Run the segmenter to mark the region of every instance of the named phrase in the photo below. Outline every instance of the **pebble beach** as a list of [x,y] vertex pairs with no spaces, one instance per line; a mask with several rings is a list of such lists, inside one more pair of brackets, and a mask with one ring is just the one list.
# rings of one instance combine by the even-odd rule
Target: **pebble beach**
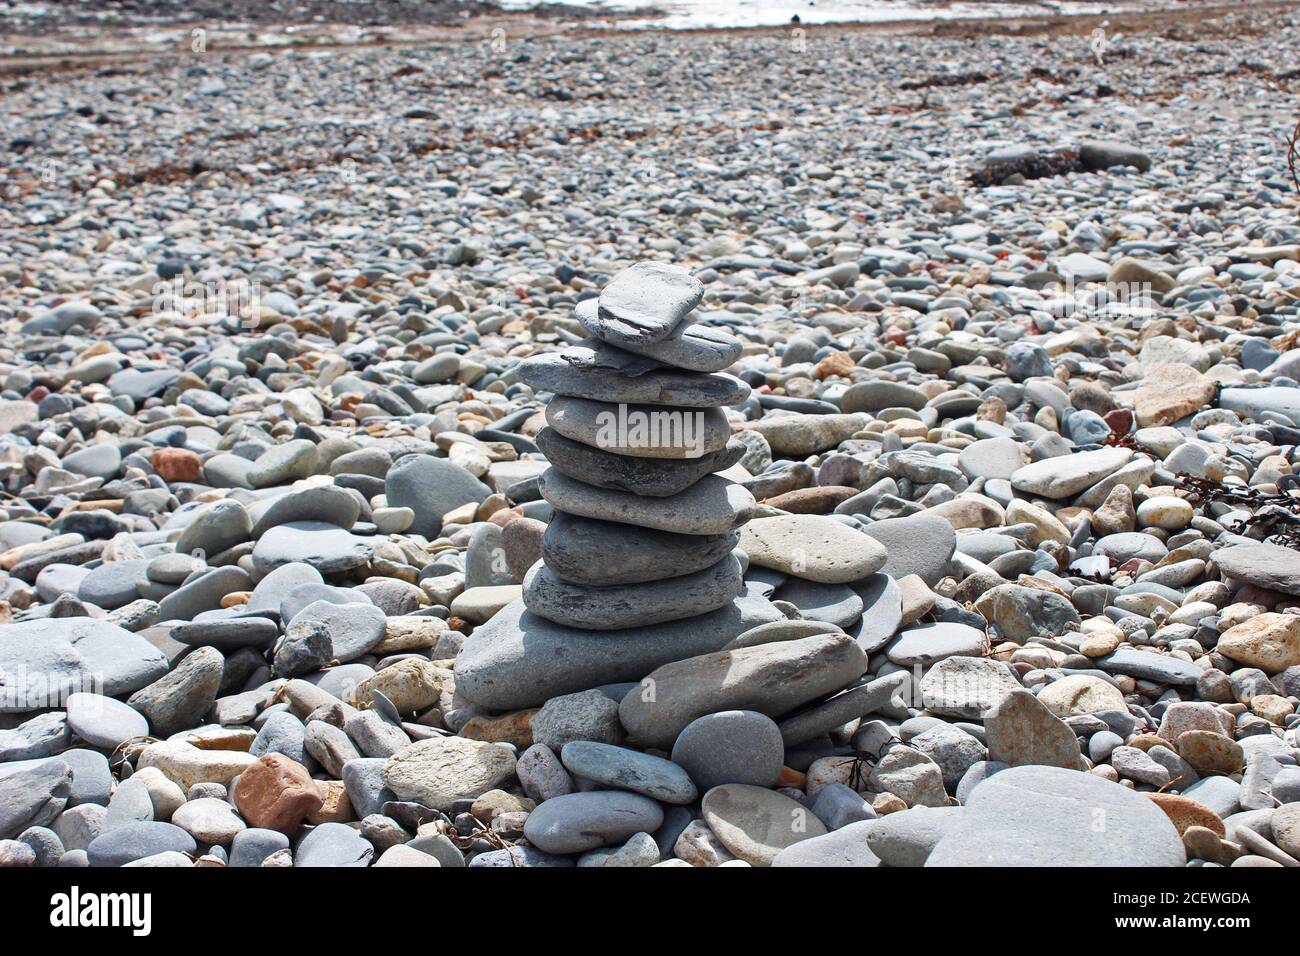
[[0,867],[1040,867],[1300,867],[1300,190],[1288,165],[1300,55],[1300,13],[1286,4],[1023,20],[666,31],[596,27],[585,14],[444,10],[413,27],[288,29],[274,22],[13,22],[0,40]]

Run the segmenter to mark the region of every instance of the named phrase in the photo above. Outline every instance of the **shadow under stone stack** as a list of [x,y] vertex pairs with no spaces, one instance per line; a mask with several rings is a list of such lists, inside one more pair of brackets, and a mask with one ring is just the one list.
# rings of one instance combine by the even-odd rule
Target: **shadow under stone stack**
[[[541,491],[556,511],[543,537],[541,558],[523,580],[522,608],[509,607],[473,635],[458,666],[458,682],[475,702],[490,707],[525,706],[574,689],[639,678],[661,663],[715,650],[748,627],[781,617],[765,598],[746,594],[738,529],[753,516],[756,504],[750,491],[718,474],[739,462],[747,447],[734,438],[723,408],[745,401],[750,387],[733,376],[718,373],[738,359],[743,344],[731,334],[690,321],[704,289],[684,268],[644,261],[615,276],[599,297],[579,303],[575,317],[590,337],[560,351],[535,356],[522,363],[519,377],[538,392],[553,394],[537,443],[551,466],[541,477]],[[548,662],[557,672],[541,675],[529,666],[544,658],[540,646],[556,650]]]

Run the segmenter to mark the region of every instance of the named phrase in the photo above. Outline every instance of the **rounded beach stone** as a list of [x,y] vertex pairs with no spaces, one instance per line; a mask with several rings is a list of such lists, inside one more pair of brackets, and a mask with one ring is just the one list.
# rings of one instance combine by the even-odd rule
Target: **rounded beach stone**
[[236,813],[234,807],[224,799],[203,798],[188,801],[176,810],[170,821],[192,835],[198,842],[211,845],[229,845],[246,826]]
[[1182,867],[1187,859],[1177,830],[1166,814],[1146,796],[1088,773],[1052,767],[1026,766],[1004,770],[975,786],[961,819],[946,831],[926,861],[926,866],[1135,866]]
[[601,847],[621,844],[638,832],[654,833],[663,821],[663,810],[657,802],[639,794],[611,790],[567,794],[554,797],[541,804],[528,816],[523,832],[530,844],[546,853],[557,854],[581,853]]
[[676,460],[639,457],[617,454],[563,436],[555,428],[545,427],[534,439],[550,465],[565,475],[591,485],[651,497],[665,497],[680,493],[708,474],[723,471],[741,460],[748,446],[734,437],[722,449],[693,458]]
[[779,852],[794,844],[827,834],[825,826],[810,810],[790,797],[776,791],[743,784],[726,784],[711,789],[703,799],[702,810],[705,821],[726,849],[736,857],[755,866],[770,866]]
[[558,396],[547,405],[546,422],[561,436],[612,454],[660,460],[687,461],[719,452],[727,446],[732,431],[721,408],[667,408],[653,405],[614,403]]
[[96,867],[116,867],[157,854],[172,851],[184,854],[194,854],[197,849],[196,841],[189,833],[174,824],[157,821],[143,821],[126,823],[108,830],[93,840],[86,849],[89,865]]
[[731,710],[707,714],[692,721],[684,727],[673,744],[671,756],[673,762],[681,766],[700,789],[705,792],[719,785],[736,783],[764,787],[773,787],[779,778],[784,760],[784,745],[780,731],[773,719],[755,711]]
[[76,693],[69,696],[66,702],[68,724],[74,733],[92,746],[112,751],[125,741],[149,735],[149,721],[131,706],[106,696],[88,693]]
[[635,750],[592,741],[567,742],[561,750],[561,760],[568,770],[579,777],[602,785],[635,792],[665,803],[686,805],[698,797],[697,788],[685,770],[674,762]]
[[294,832],[307,816],[318,811],[324,802],[320,789],[304,766],[282,754],[272,753],[263,756],[241,772],[231,795],[235,806],[248,826],[260,829],[274,830],[288,834]]
[[817,515],[784,515],[751,520],[741,530],[741,546],[754,564],[818,583],[844,583],[861,580],[878,571],[885,565],[888,556],[885,547],[875,540],[831,518]]
[[400,799],[413,801],[447,813],[457,799],[477,796],[499,787],[515,775],[516,758],[509,748],[490,743],[458,737],[447,737],[418,741],[403,748],[389,758],[383,772],[383,783]]

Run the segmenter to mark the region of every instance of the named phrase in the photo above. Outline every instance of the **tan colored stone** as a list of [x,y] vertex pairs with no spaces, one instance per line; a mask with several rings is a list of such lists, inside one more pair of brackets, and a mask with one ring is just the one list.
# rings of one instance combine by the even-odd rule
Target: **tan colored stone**
[[1124,639],[1123,633],[1109,618],[1097,617],[1084,621],[1080,629],[1083,635],[1080,647],[1081,653],[1091,658],[1102,657],[1114,651]]
[[234,751],[204,750],[185,742],[168,740],[151,744],[145,747],[138,758],[137,767],[155,767],[187,793],[194,784],[204,782],[215,782],[228,786],[232,779],[256,763],[256,758],[246,752]]
[[440,868],[439,860],[431,855],[404,844],[398,844],[388,848],[373,865],[374,868]]
[[1167,425],[1194,413],[1214,399],[1217,383],[1183,362],[1149,366],[1134,396],[1134,408],[1138,427]]
[[1184,796],[1161,793],[1147,793],[1147,797],[1159,806],[1171,820],[1181,835],[1190,827],[1195,826],[1203,827],[1212,831],[1221,838],[1226,834],[1223,822],[1212,810],[1193,799]]
[[1206,730],[1193,730],[1182,733],[1177,739],[1177,753],[1200,774],[1231,774],[1243,769],[1245,762],[1243,749],[1237,742],[1222,734]]
[[1223,840],[1217,832],[1207,827],[1191,825],[1181,832],[1188,859],[1196,858],[1215,863],[1221,866],[1231,866],[1233,861],[1240,853]]
[[360,708],[368,707],[372,701],[371,691],[378,690],[390,699],[402,714],[418,712],[431,706],[438,701],[444,682],[450,679],[450,674],[426,660],[411,658],[382,669],[353,687],[348,698],[349,703]]
[[1113,710],[1126,711],[1127,705],[1116,687],[1101,678],[1077,674],[1065,677],[1046,686],[1039,693],[1038,700],[1058,717],[1067,717]]
[[909,809],[907,803],[895,794],[886,792],[876,795],[871,801],[872,806],[878,815],[884,815]]
[[387,618],[384,637],[370,652],[380,656],[435,647],[438,640],[448,629],[446,622],[439,618],[428,616],[400,616]]
[[1221,635],[1216,647],[1217,652],[1245,665],[1259,668],[1270,674],[1278,673],[1288,667],[1300,664],[1300,615],[1273,613],[1264,613],[1249,619],[1229,629]]
[[323,803],[320,809],[308,815],[307,822],[313,825],[329,822],[347,823],[356,820],[356,816],[342,780],[315,781],[322,796]]
[[462,726],[459,735],[466,738],[494,743],[506,742],[511,744],[521,751],[533,745],[533,734],[530,720],[540,709],[530,708],[493,717],[482,715],[472,718]]
[[1251,711],[1258,716],[1278,726],[1282,726],[1286,718],[1296,711],[1294,705],[1285,698],[1274,694],[1265,694],[1253,697],[1250,701],[1249,706]]
[[935,604],[937,597],[918,575],[907,575],[896,580],[901,594],[902,617],[899,626],[904,627],[914,623],[928,613]]
[[249,727],[225,727],[213,724],[179,732],[170,736],[169,741],[186,743],[201,750],[249,752],[256,737],[256,731]]
[[481,822],[492,824],[499,815],[507,813],[531,813],[537,804],[529,798],[515,795],[496,788],[487,792],[478,797],[471,806],[471,814]]
[[844,583],[858,580],[880,569],[888,558],[884,547],[873,539],[829,517],[818,515],[781,515],[755,519],[742,527],[740,545],[754,565],[772,569],[820,583]]
[[1012,501],[1006,510],[1005,523],[1011,525],[1028,523],[1033,525],[1035,530],[1031,533],[1028,543],[1035,548],[1046,541],[1069,542],[1070,532],[1057,517],[1045,509],[1021,500],[1017,499]]
[[734,856],[755,866],[769,866],[779,851],[798,842],[823,835],[827,832],[825,825],[805,807],[788,796],[765,788],[740,784],[727,784],[712,788],[704,797],[701,804],[704,820],[722,844]]
[[989,759],[1006,762],[1012,766],[1043,765],[1082,770],[1084,763],[1075,733],[1029,691],[1021,690],[1009,693],[984,719]]
[[1174,746],[1167,740],[1153,733],[1146,733],[1135,736],[1132,740],[1128,742],[1128,746],[1132,746],[1145,752],[1156,746],[1161,746],[1174,750]]
[[1091,529],[1099,538],[1110,534],[1134,531],[1136,517],[1132,492],[1128,485],[1118,484],[1110,491],[1100,507],[1095,510],[1091,519]]
[[956,529],[984,529],[1001,527],[1005,521],[1005,512],[1001,505],[992,499],[982,495],[971,493],[964,493],[953,499],[925,510],[923,514],[943,517]]

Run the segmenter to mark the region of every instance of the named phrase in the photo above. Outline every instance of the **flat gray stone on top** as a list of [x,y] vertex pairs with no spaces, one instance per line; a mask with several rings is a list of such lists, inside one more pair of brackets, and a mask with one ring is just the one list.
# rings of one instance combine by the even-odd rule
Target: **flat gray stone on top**
[[92,746],[111,751],[127,740],[142,737],[149,733],[149,724],[144,716],[127,704],[106,696],[88,693],[73,693],[67,700],[68,723],[74,733]]
[[650,343],[665,340],[696,306],[703,296],[703,285],[681,267],[658,262],[642,261],[615,275],[599,295],[597,313],[587,330],[598,338],[616,345]]
[[1296,422],[1300,422],[1300,396],[1295,388],[1277,385],[1258,388],[1241,388],[1225,387],[1219,392],[1218,407],[1236,412],[1240,415],[1259,420],[1266,412],[1277,412]]
[[519,365],[519,378],[535,390],[603,402],[698,407],[736,405],[748,398],[750,387],[734,377],[715,373],[698,373],[660,367],[652,361],[598,341],[588,340],[574,345],[560,352],[541,353],[526,360]]
[[665,803],[686,804],[695,800],[699,794],[696,786],[683,768],[672,761],[636,750],[600,742],[579,740],[566,743],[561,750],[561,760],[568,770],[579,777],[606,786],[634,792]]
[[320,600],[311,604],[295,615],[292,622],[295,627],[306,622],[317,622],[326,628],[332,643],[332,659],[342,662],[352,661],[366,654],[384,638],[387,618],[383,610],[370,603],[354,603],[338,604],[328,601]]
[[919,664],[928,664],[953,656],[982,657],[988,645],[986,635],[978,629],[965,624],[950,622],[937,622],[904,629],[885,651],[892,662],[904,666]]
[[1231,579],[1293,595],[1300,595],[1300,552],[1285,547],[1261,542],[1235,545],[1217,550],[1213,555],[1214,563],[1225,576]]
[[1097,660],[1096,664],[1102,670],[1166,684],[1185,686],[1196,684],[1203,671],[1193,663],[1165,654],[1120,647],[1110,654]]
[[1135,456],[1131,449],[1112,447],[1049,458],[1026,465],[1014,472],[1010,479],[1014,488],[1024,493],[1057,500],[1072,497],[1104,479],[1128,463]]
[[[727,368],[739,358],[743,350],[743,343],[739,338],[723,330],[699,323],[684,321],[678,324],[668,336],[655,342],[631,342],[624,338],[618,343],[619,347],[675,368],[704,372],[715,372]],[[578,303],[574,310],[574,316],[583,328],[594,334],[602,327],[598,316],[599,304],[597,298],[589,298]]]
[[352,527],[360,513],[360,504],[354,494],[334,485],[318,485],[313,487],[299,488],[254,506],[249,511],[253,519],[252,538],[257,539],[273,527],[299,521],[323,522],[347,529]]

